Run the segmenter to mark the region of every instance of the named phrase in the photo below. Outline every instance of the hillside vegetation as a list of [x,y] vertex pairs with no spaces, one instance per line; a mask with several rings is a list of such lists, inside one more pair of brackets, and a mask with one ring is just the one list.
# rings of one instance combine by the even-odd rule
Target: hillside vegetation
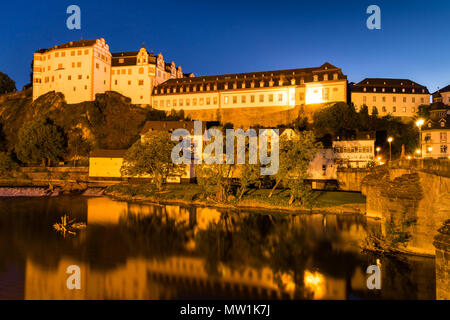
[[18,132],[25,123],[38,118],[47,118],[62,129],[67,135],[67,139],[71,140],[71,135],[80,135],[91,143],[92,148],[120,149],[129,147],[139,136],[139,132],[147,118],[148,111],[137,106],[131,104],[129,99],[115,92],[107,92],[103,94],[97,94],[95,101],[90,101],[77,104],[67,104],[62,93],[50,92],[40,97],[32,103],[32,90],[27,90],[16,94],[11,94],[0,101],[0,122],[6,150],[12,151],[17,142]]

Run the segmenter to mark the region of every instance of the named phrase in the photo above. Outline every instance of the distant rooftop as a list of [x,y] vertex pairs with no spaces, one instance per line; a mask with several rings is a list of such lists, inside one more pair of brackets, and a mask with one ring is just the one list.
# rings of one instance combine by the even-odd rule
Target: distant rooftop
[[379,78],[366,78],[358,83],[354,84],[351,88],[352,92],[373,92],[382,93],[380,92],[389,93],[404,93],[425,94],[429,94],[427,87],[419,84],[411,80],[407,79],[380,78]]

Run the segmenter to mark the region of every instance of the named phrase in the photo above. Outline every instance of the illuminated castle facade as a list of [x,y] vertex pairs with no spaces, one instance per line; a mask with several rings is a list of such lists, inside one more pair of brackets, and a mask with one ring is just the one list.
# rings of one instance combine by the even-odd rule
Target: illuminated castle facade
[[67,103],[76,103],[94,100],[96,94],[111,90],[116,91],[130,98],[133,104],[151,105],[151,93],[155,85],[170,79],[184,77],[180,66],[176,67],[174,62],[165,63],[162,54],[156,55],[148,52],[144,45],[139,51],[129,52],[110,53],[109,47],[103,38],[98,39],[75,41],[45,49],[38,50],[34,53],[33,72],[33,100],[46,93],[52,91],[60,92],[64,94]]
[[153,107],[162,110],[169,111],[173,109],[178,110],[182,109],[194,119],[201,120],[219,120],[245,126],[251,118],[251,124],[274,125],[284,122],[288,123],[297,117],[302,106],[311,111],[323,104],[342,101],[347,102],[347,77],[342,73],[341,69],[329,63],[325,63],[319,67],[309,68],[272,71],[179,78],[167,80],[153,89]]

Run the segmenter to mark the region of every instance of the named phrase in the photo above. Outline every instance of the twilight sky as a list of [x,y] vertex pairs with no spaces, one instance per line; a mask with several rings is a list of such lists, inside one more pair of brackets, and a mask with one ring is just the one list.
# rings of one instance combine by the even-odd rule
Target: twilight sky
[[[4,1],[0,10],[0,71],[5,72],[16,81],[18,89],[28,82],[33,51],[80,39],[82,33],[84,39],[104,37],[112,52],[138,50],[144,42],[148,50],[163,54],[165,60],[182,66],[184,72],[193,72],[197,75],[204,75],[311,67],[318,66],[327,61],[341,68],[350,81],[357,82],[366,77],[407,78],[427,86],[430,92],[450,84],[450,0],[417,1],[395,0],[386,1],[376,0],[282,1],[212,0],[154,1],[112,0],[108,1],[52,0],[36,1]],[[366,26],[366,8],[374,3],[381,8],[381,30],[369,30]],[[66,28],[67,7],[73,4],[81,7],[81,31]]]

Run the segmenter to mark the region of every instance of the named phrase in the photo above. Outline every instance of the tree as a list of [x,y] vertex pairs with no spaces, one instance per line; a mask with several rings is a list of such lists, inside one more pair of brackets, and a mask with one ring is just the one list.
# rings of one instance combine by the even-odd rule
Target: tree
[[70,135],[68,141],[68,154],[70,158],[74,161],[74,165],[76,165],[76,161],[80,159],[82,157],[88,156],[91,149],[91,145],[89,141],[83,137],[81,132],[78,129],[74,134]]
[[147,134],[144,141],[139,140],[131,146],[124,158],[124,162],[121,169],[122,175],[141,176],[149,175],[152,179],[153,183],[160,192],[163,184],[169,174],[181,174],[184,169],[182,166],[178,166],[173,163],[171,157],[172,150],[176,143],[171,140],[168,132],[155,131]]
[[8,173],[9,173],[17,168],[17,163],[13,161],[11,157],[8,153],[4,152],[0,152],[0,175],[2,175],[2,176]]
[[353,105],[348,105],[340,102],[335,104],[332,106],[319,111],[315,113],[313,117],[314,121],[314,131],[317,137],[321,137],[325,135],[325,134],[329,134],[333,136],[337,136],[345,134],[346,132],[355,130],[358,126],[358,115],[354,109]]
[[239,187],[237,195],[239,200],[241,200],[243,195],[244,195],[250,185],[254,184],[258,182],[260,178],[260,165],[256,164],[252,164],[246,163],[247,164],[240,165],[240,187]]
[[201,186],[203,190],[203,194],[212,198],[219,202],[227,202],[230,193],[231,183],[230,179],[231,179],[234,166],[229,164],[224,163],[222,164],[202,164],[197,166],[197,183]]
[[42,161],[43,164],[47,163],[48,166],[51,161],[57,161],[63,156],[66,150],[66,143],[64,134],[60,128],[56,126],[48,119],[38,119],[24,124],[22,128],[19,131],[18,138],[18,142],[16,146],[16,153],[19,160],[25,163],[36,162]]
[[291,203],[296,199],[302,200],[301,199],[308,194],[303,189],[307,187],[304,184],[304,179],[306,178],[310,162],[322,146],[320,142],[316,142],[315,135],[310,131],[306,131],[300,132],[296,131],[294,137],[288,137],[284,136],[280,137],[279,156],[279,169],[275,177],[275,184],[269,195],[271,197],[274,191],[281,182],[285,188],[289,186],[290,194],[290,198],[289,203]]
[[10,93],[11,92],[15,92],[16,90],[15,80],[14,82],[7,74],[0,72],[0,94]]

